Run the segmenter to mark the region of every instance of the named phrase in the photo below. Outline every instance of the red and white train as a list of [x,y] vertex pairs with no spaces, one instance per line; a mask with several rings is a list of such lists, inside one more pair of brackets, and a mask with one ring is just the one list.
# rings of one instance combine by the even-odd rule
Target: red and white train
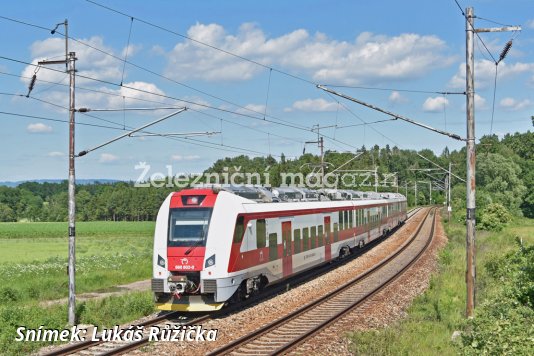
[[271,191],[261,187],[228,186],[188,189],[170,194],[162,204],[157,217],[154,240],[153,271],[152,287],[158,308],[162,310],[200,311],[217,310],[230,300],[240,300],[260,290],[264,287],[339,257],[347,255],[354,249],[382,236],[406,220],[406,197],[397,193],[374,193],[343,190],[323,190],[317,191],[289,188],[275,188]]

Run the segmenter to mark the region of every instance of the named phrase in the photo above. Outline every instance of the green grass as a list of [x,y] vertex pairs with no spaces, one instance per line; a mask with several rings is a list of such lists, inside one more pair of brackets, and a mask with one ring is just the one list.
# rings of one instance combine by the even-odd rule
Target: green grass
[[[35,351],[44,346],[51,344],[44,342],[14,342],[17,327],[22,325],[28,328],[37,328],[42,325],[46,328],[53,328],[60,329],[67,328],[66,321],[67,310],[65,305],[58,305],[46,308],[34,305],[24,306],[9,306],[0,306],[0,355],[24,355]],[[134,292],[125,295],[77,303],[76,317],[80,324],[90,324],[108,328],[118,324],[123,324],[150,314],[155,311],[151,292]]]
[[[0,354],[26,354],[36,350],[45,344],[29,342],[18,343],[13,341],[16,335],[15,330],[20,325],[37,328],[42,324],[47,328],[65,328],[67,315],[65,303],[46,306],[41,302],[67,297],[68,291],[67,258],[68,244],[66,223],[0,223]],[[150,278],[152,269],[152,255],[154,222],[81,222],[77,224],[76,249],[76,293],[116,290],[116,286]],[[77,303],[77,319],[80,324],[93,324],[107,327],[137,319],[154,311],[154,305],[151,291],[130,293],[103,299]]]
[[[432,354],[451,355],[458,354],[459,348],[451,340],[452,333],[456,330],[462,330],[465,324],[465,227],[459,223],[452,221],[445,225],[449,243],[441,252],[439,258],[439,272],[432,277],[429,287],[424,294],[416,298],[408,310],[408,316],[390,327],[375,331],[357,332],[349,334],[352,353],[360,355],[428,355]],[[516,249],[515,237],[519,235],[526,244],[534,244],[534,219],[517,218],[500,233],[477,232],[477,302],[482,303],[497,287],[485,268],[487,262]]]
[[[66,258],[68,253],[67,223],[0,223],[0,265],[12,263],[23,263],[48,260],[52,258]],[[112,254],[119,252],[128,253],[137,253],[151,249],[154,229],[154,222],[81,222],[76,224],[76,252],[78,257]]]
[[[99,236],[103,237],[108,236],[143,236],[147,234],[151,235],[154,230],[155,223],[143,221],[141,222],[125,222],[100,221],[96,222],[76,222],[76,234],[80,236],[90,237]],[[68,223],[64,222],[16,222],[12,223],[0,223],[0,239],[31,238],[67,238],[68,234]]]
[[[63,236],[67,227],[66,223],[1,223],[0,228],[1,243],[0,256],[0,291],[8,294],[7,300],[0,299],[0,305],[7,303],[23,304],[34,301],[57,299],[67,296],[67,261],[68,239]],[[154,222],[83,222],[78,225],[76,241],[76,291],[80,293],[107,289],[117,285],[150,278],[152,254]]]

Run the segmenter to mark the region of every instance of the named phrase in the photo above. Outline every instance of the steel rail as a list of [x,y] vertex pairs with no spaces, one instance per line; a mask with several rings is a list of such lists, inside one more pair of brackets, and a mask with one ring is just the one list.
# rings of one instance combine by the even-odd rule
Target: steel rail
[[[333,291],[322,297],[313,301],[289,314],[270,323],[244,336],[233,341],[228,344],[207,354],[210,355],[219,355],[226,354],[238,349],[244,345],[270,332],[280,326],[310,311],[348,289],[361,282],[381,269],[407,249],[419,234],[426,222],[428,217],[433,209],[429,209],[423,220],[419,224],[415,232],[405,244],[394,253],[380,263],[355,278],[344,285],[337,288]],[[285,347],[281,347],[277,351],[281,352],[290,346],[289,342]],[[412,216],[416,213],[423,208],[419,208]],[[311,336],[311,334],[304,337],[307,338]]]
[[[352,258],[346,258],[342,260],[338,260],[334,266],[326,264],[306,273],[302,273],[286,281],[278,283],[262,294],[249,299],[245,302],[238,305],[232,305],[220,311],[214,313],[210,315],[206,315],[184,322],[183,326],[188,326],[212,319],[214,317],[229,314],[237,310],[245,308],[279,294],[279,293],[306,282],[313,278],[316,278],[344,264],[366,252],[371,248],[376,246],[382,239],[378,239],[364,246],[360,253],[354,254]],[[65,346],[59,349],[45,353],[43,356],[59,356],[68,355],[89,349],[110,342],[103,340],[88,340]],[[101,355],[115,355],[122,354],[141,347],[149,342],[148,338],[146,335],[142,339],[121,345],[105,352],[98,353]],[[170,312],[172,313],[163,314],[132,326],[132,327],[143,326],[141,327],[153,326],[178,316],[184,316],[179,312]],[[406,222],[419,212],[423,208],[419,207],[408,210]]]

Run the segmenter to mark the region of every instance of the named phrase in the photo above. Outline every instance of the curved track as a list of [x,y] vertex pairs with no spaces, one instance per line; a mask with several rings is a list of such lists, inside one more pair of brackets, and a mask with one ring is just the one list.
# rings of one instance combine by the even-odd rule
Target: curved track
[[214,351],[208,355],[232,354],[239,355],[268,355],[286,352],[294,348],[308,338],[321,331],[329,324],[335,321],[390,284],[419,259],[431,243],[434,232],[436,208],[428,209],[425,217],[409,240],[390,257],[363,274],[318,300],[304,306],[288,315],[273,322]]
[[[286,290],[330,271],[337,266],[330,264],[326,264],[307,273],[302,273],[268,289],[265,293],[250,299],[239,305],[232,305],[217,312],[207,315],[203,315],[196,318],[183,318],[183,314],[179,312],[173,312],[162,314],[141,323],[132,326],[132,327],[143,326],[145,331],[142,339],[135,341],[95,341],[89,340],[68,345],[44,354],[44,356],[58,356],[75,354],[84,355],[114,355],[123,354],[141,347],[149,342],[148,335],[148,327],[155,326],[164,327],[168,325],[172,328],[179,325],[184,326],[197,325],[200,323],[222,315],[228,314],[264,300]],[[383,239],[380,239],[367,245],[358,253],[353,257],[356,257],[377,245]],[[407,220],[412,217],[423,208],[415,208],[407,213]],[[351,258],[347,258],[332,263],[339,266],[351,260]]]

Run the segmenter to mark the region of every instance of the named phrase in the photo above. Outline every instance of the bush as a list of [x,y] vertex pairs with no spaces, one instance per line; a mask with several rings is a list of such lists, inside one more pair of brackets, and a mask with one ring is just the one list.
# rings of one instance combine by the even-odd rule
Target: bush
[[532,335],[534,335],[534,246],[524,248],[521,244],[519,250],[501,258],[489,261],[485,266],[492,278],[495,285],[499,286],[497,292],[476,309],[476,317],[468,321],[462,337],[462,349],[464,354],[495,354],[528,355],[534,354],[534,343],[532,343]]
[[484,230],[501,231],[505,225],[511,221],[512,217],[508,211],[502,204],[496,203],[489,204],[483,211],[479,227]]

